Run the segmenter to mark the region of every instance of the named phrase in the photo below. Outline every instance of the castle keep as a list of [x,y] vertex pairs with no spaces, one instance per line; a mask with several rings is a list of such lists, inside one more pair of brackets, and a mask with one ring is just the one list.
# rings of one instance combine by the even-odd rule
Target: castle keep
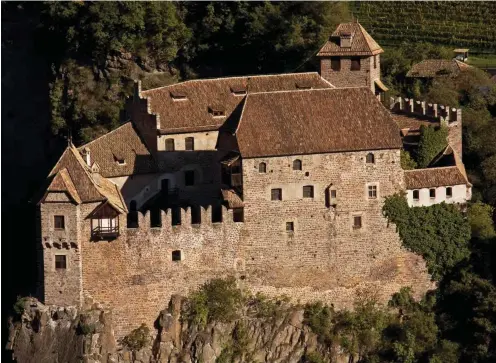
[[[467,191],[470,187],[461,165],[457,164],[435,181],[424,182],[422,175],[405,175],[428,170],[404,172],[401,167],[400,154],[407,134],[413,135],[421,122],[440,122],[401,108],[387,110],[378,99],[383,86],[379,78],[379,54],[383,51],[358,23],[341,24],[320,52],[321,72],[195,80],[144,91],[138,82],[126,108],[128,122],[98,139],[77,148],[70,144],[50,173],[44,195],[40,202],[41,222],[40,244],[43,248],[45,304],[76,305],[97,302],[113,310],[119,337],[143,323],[152,326],[158,312],[166,307],[172,293],[186,294],[213,277],[235,276],[243,287],[270,295],[287,295],[295,301],[323,300],[339,308],[351,307],[357,294],[372,294],[383,302],[403,286],[412,286],[418,296],[433,286],[422,258],[403,248],[394,224],[390,226],[382,214],[383,198],[396,192],[451,187],[450,177]],[[454,146],[439,157],[444,160],[451,155],[459,159]],[[409,127],[403,127],[406,119],[410,120]]]

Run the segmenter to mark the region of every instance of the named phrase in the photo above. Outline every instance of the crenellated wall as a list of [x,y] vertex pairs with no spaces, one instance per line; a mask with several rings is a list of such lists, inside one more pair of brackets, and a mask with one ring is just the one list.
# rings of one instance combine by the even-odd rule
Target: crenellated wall
[[416,101],[410,98],[394,97],[390,97],[390,108],[392,112],[405,114],[405,115],[434,121],[449,127],[448,142],[458,154],[461,158],[462,154],[462,110],[443,105],[428,103],[424,101]]

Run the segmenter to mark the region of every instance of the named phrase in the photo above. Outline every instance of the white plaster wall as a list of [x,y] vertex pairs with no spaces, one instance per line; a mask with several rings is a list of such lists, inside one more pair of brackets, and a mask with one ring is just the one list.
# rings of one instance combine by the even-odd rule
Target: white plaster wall
[[194,150],[214,150],[217,142],[218,135],[218,131],[210,131],[208,132],[186,133],[166,135],[162,135],[158,136],[158,151],[165,151],[165,140],[171,138],[175,139],[175,150],[178,151],[185,150],[185,139],[188,137],[194,137]]
[[464,185],[456,185],[452,187],[452,197],[447,199],[446,194],[446,187],[449,186],[436,187],[436,198],[430,198],[429,190],[433,188],[425,188],[419,189],[419,200],[413,200],[413,189],[407,191],[407,199],[409,207],[429,206],[434,204],[438,204],[443,202],[450,203],[466,203],[471,197],[471,188]]

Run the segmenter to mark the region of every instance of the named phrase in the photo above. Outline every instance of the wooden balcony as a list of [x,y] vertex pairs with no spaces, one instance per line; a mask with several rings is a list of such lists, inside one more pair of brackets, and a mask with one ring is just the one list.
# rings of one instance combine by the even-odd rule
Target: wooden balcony
[[118,237],[119,235],[119,227],[117,226],[100,226],[93,228],[91,232],[92,239],[97,240],[114,239]]

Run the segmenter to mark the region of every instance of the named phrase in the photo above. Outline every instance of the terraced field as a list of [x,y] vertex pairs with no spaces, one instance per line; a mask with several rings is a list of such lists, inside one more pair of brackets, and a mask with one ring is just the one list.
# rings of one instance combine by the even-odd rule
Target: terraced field
[[496,53],[496,2],[377,2],[360,2],[350,2],[350,7],[353,14],[367,30],[380,44],[392,46],[404,42],[413,42],[424,41],[446,46],[470,48],[471,52],[484,53]]

